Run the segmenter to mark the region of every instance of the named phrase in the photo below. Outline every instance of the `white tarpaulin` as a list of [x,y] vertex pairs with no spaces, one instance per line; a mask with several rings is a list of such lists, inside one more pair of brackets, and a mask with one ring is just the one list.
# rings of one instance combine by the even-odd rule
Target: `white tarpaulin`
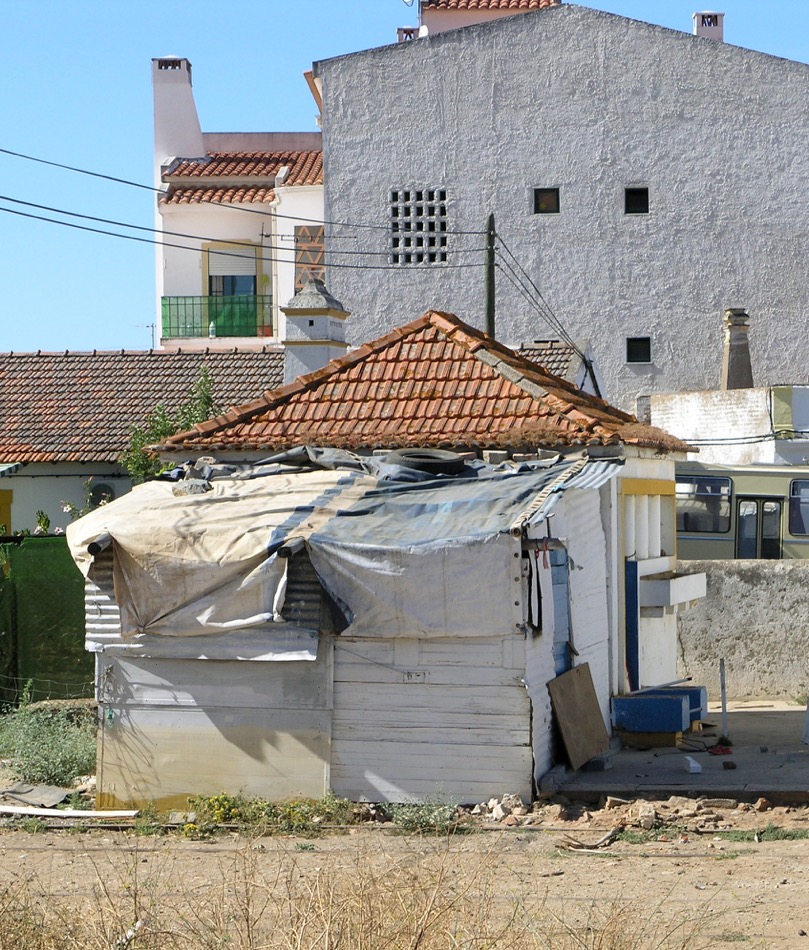
[[151,481],[68,526],[67,536],[72,555],[86,575],[92,562],[89,544],[111,538],[114,546],[114,582],[124,640],[141,633],[188,636],[254,627],[280,620],[287,561],[271,553],[275,537],[306,537],[323,520],[332,516],[343,489],[350,495],[367,477],[342,472],[318,469],[257,479],[215,479],[205,494],[174,495],[172,482]]
[[516,521],[546,488],[564,485],[566,471],[573,475],[582,469],[580,458],[516,467],[467,466],[463,475],[414,482],[391,480],[350,467],[338,469],[265,467],[267,473],[214,476],[201,493],[177,494],[178,485],[167,481],[150,482],[72,524],[67,533],[72,554],[86,575],[90,564],[89,545],[111,542],[114,548],[114,581],[124,640],[143,634],[178,636],[234,633],[282,621],[287,560],[276,553],[283,542],[305,540],[312,563],[324,588],[345,613],[349,633],[365,636],[486,636],[512,629],[520,622],[520,538],[511,531]]

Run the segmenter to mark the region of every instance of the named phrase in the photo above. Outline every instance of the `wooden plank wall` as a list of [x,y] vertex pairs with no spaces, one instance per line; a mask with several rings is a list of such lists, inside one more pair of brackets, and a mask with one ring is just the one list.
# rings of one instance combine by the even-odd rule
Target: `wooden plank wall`
[[321,640],[317,661],[263,662],[141,658],[100,654],[99,688],[102,698],[102,729],[100,747],[99,800],[102,807],[154,802],[162,808],[184,808],[189,794],[243,793],[273,799],[323,796],[329,787],[329,747],[331,724],[331,640]]
[[563,495],[564,536],[568,539],[567,546],[569,561],[570,617],[572,641],[578,653],[574,658],[574,666],[589,663],[596,694],[605,723],[609,722],[610,676],[609,649],[609,616],[606,542],[601,516],[600,492],[573,489]]
[[532,755],[530,733],[530,703],[524,683],[525,643],[522,633],[492,638],[362,640],[340,637],[335,641],[331,780],[334,793],[358,800],[405,801],[435,797],[471,804],[512,791],[530,799],[532,787]]

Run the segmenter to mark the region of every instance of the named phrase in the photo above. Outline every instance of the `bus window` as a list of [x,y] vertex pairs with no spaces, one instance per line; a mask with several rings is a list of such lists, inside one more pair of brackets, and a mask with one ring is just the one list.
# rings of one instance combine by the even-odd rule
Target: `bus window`
[[790,487],[789,510],[789,533],[794,536],[809,535],[809,480],[793,480]]
[[730,498],[731,494],[731,480],[726,477],[678,475],[676,479],[677,519],[677,530],[685,532],[726,533],[730,530],[731,514]]

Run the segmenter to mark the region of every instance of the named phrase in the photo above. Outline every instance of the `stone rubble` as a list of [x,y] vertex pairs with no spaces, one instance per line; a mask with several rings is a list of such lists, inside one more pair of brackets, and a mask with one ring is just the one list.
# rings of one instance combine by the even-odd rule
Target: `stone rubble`
[[776,807],[764,797],[754,803],[740,802],[732,798],[687,797],[675,795],[660,801],[639,799],[631,800],[610,796],[605,797],[597,804],[571,801],[561,794],[540,797],[535,803],[525,803],[516,795],[506,794],[458,811],[473,821],[505,828],[534,827],[560,830],[560,826],[589,829],[634,829],[641,832],[660,832],[660,840],[688,841],[688,835],[708,834],[740,828],[759,829],[763,827],[759,814],[768,812],[767,823],[774,823],[780,815],[790,815],[791,821],[809,821],[809,809],[796,809],[792,807]]

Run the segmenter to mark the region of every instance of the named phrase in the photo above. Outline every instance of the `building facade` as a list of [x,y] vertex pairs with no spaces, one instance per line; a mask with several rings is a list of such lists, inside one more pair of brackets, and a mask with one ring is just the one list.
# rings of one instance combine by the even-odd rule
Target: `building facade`
[[189,60],[172,57],[153,60],[154,117],[155,121],[154,178],[158,194],[156,220],[161,243],[157,245],[157,313],[161,346],[180,344],[185,347],[258,346],[285,339],[285,322],[281,307],[290,300],[306,275],[323,277],[323,183],[320,133],[202,133],[193,94]]
[[450,308],[474,326],[484,326],[484,246],[487,215],[496,217],[496,338],[514,346],[547,335],[551,311],[573,338],[590,337],[612,403],[634,411],[639,396],[720,385],[723,310],[746,307],[752,318],[753,375],[759,385],[807,381],[809,208],[802,195],[809,166],[809,66],[725,44],[708,24],[706,35],[692,35],[565,3],[317,63],[313,70],[323,103],[326,218],[348,224],[330,227],[326,243],[344,246],[348,231],[376,266],[356,282],[353,272],[335,269],[328,277],[330,288],[353,314],[350,343],[366,339],[393,327],[396,313]]

